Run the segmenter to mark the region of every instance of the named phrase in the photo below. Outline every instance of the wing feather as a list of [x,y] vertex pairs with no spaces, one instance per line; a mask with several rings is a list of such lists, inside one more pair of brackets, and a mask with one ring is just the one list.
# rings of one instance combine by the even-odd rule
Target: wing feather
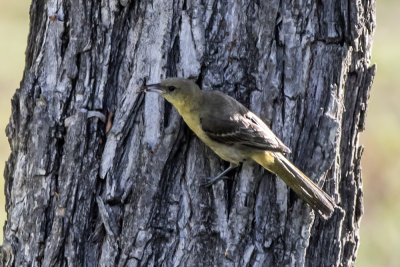
[[215,105],[219,110],[210,110],[202,115],[200,118],[201,129],[212,139],[218,142],[230,145],[234,145],[263,150],[273,151],[286,153],[290,153],[290,149],[284,145],[282,141],[278,138],[262,120],[234,99],[229,97],[227,99],[219,100],[220,94],[215,92],[210,101],[217,101],[224,104],[220,106]]

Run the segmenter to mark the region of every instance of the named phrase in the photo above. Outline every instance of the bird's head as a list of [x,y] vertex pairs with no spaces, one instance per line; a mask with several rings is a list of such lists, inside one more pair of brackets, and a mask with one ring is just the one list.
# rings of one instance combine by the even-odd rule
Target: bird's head
[[147,85],[141,91],[148,92],[154,92],[158,93],[165,98],[165,99],[178,108],[182,106],[186,103],[191,101],[196,98],[196,94],[199,93],[200,89],[196,83],[191,80],[182,78],[168,78],[160,83]]

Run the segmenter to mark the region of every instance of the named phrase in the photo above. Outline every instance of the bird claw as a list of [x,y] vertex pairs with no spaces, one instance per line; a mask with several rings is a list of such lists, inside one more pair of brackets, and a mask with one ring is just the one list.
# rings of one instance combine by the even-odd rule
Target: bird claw
[[225,179],[223,180],[230,179],[228,176],[223,176],[221,177],[216,178],[214,177],[208,177],[204,178],[204,179],[201,183],[200,185],[203,187],[209,187],[216,183],[220,180]]

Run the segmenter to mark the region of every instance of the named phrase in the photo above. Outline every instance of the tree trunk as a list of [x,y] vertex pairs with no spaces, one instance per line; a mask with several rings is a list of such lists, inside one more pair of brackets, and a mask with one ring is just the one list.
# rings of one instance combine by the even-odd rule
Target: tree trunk
[[[33,0],[30,13],[31,23],[23,81],[12,99],[12,115],[7,130],[12,152],[5,169],[8,218],[4,230],[5,239],[0,256],[2,263],[11,266],[348,266],[354,264],[359,240],[358,231],[363,208],[360,160],[363,148],[358,145],[359,132],[363,130],[368,97],[376,67],[370,65],[372,36],[375,26],[375,1],[301,1],[187,0],[53,1]],[[230,174],[231,179],[207,188],[199,186],[204,177],[217,174],[227,165],[191,133],[173,108],[156,95],[137,94],[136,90],[145,82],[157,82],[168,76],[195,77],[204,90],[221,90],[242,102],[272,126],[273,130],[293,152],[288,157],[337,201],[338,207],[329,221],[322,220],[280,180],[251,161]]]

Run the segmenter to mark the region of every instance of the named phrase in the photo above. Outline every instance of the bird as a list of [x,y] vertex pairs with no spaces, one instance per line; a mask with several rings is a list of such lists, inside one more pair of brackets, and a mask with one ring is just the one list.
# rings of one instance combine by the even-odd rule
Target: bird
[[152,92],[157,93],[173,105],[191,130],[196,134],[198,138],[214,151],[220,158],[230,163],[229,167],[214,177],[208,179],[203,185],[211,186],[225,177],[228,172],[234,169],[247,160],[253,160],[267,170],[278,176],[302,199],[325,220],[330,218],[336,206],[334,200],[284,156],[291,151],[272,131],[266,123],[242,104],[228,95],[216,90],[203,90],[193,81],[189,79],[172,77],[155,84],[149,84],[140,88],[138,92]]

